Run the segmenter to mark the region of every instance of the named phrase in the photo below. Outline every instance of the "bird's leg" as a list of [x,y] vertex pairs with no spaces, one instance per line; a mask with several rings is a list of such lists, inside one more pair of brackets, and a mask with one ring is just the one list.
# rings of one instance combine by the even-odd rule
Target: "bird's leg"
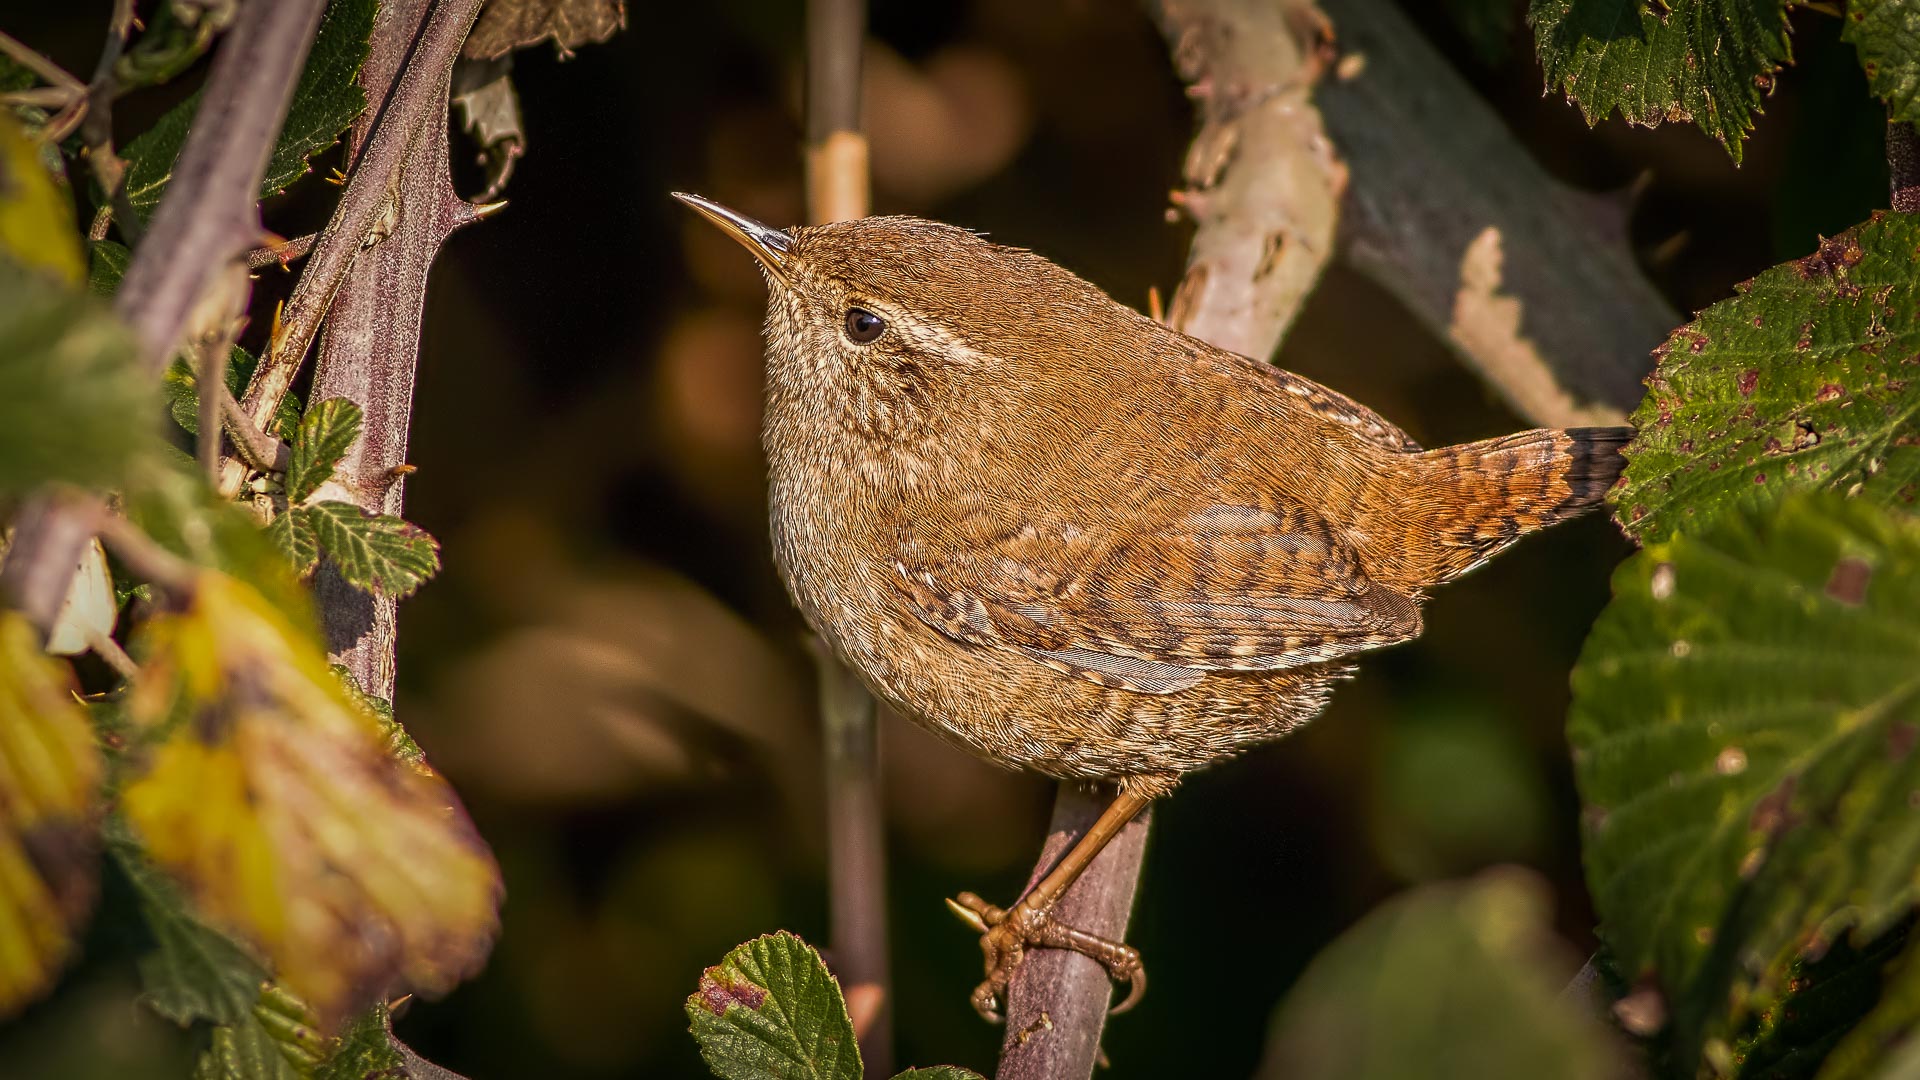
[[992,1023],[1003,1020],[997,1008],[1004,999],[1013,971],[1022,961],[1027,947],[1063,948],[1079,952],[1103,964],[1114,980],[1129,984],[1129,995],[1111,1011],[1118,1014],[1132,1007],[1144,991],[1146,980],[1138,951],[1121,942],[1113,941],[1053,921],[1052,908],[1106,846],[1151,800],[1123,789],[1083,836],[1011,909],[1000,909],[968,891],[947,902],[957,916],[980,932],[987,976],[970,997],[975,1010]]

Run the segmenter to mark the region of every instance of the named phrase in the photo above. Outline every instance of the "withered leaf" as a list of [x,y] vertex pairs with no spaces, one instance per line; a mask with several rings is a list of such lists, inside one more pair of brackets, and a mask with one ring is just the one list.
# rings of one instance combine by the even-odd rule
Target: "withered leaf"
[[185,611],[154,619],[141,634],[147,674],[128,707],[134,722],[171,727],[146,768],[122,793],[123,810],[154,862],[181,878],[205,916],[254,942],[272,963],[277,979],[331,1024],[353,1009],[402,988],[440,993],[479,968],[497,928],[498,869],[449,786],[423,762],[402,761],[388,752],[389,736],[375,716],[355,704],[314,643],[252,588],[222,574],[206,572]]
[[493,0],[482,11],[463,49],[464,57],[487,61],[550,38],[563,55],[583,45],[601,42],[625,26],[625,0]]
[[22,615],[0,612],[0,1018],[7,1017],[45,990],[71,953],[75,926],[91,907],[97,881],[98,814],[102,761],[86,717],[75,698],[65,665],[43,654],[37,633]]

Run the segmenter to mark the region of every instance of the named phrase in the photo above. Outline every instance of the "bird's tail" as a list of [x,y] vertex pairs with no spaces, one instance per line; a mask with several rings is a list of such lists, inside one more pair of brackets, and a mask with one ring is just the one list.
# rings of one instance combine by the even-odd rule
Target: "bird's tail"
[[1419,453],[1415,487],[1400,491],[1401,504],[1392,515],[1407,531],[1408,572],[1422,583],[1437,584],[1465,573],[1525,534],[1575,516],[1599,504],[1625,465],[1620,451],[1633,434],[1625,426],[1563,429],[1541,429]]

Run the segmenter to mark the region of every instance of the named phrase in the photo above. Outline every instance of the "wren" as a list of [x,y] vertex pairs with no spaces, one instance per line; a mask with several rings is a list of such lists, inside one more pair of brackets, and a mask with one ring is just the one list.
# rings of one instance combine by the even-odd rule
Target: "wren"
[[1525,534],[1594,507],[1620,472],[1629,428],[1540,429],[1431,451],[1347,396],[1275,367],[1223,351],[1143,316],[1047,259],[941,223],[897,215],[778,230],[697,196],[677,195],[755,255],[769,285],[764,446],[769,460],[772,552],[795,603],[816,632],[881,700],[940,736],[994,763],[1059,778],[1117,784],[1116,800],[1059,864],[1007,911],[966,892],[951,904],[981,934],[987,974],[971,1001],[991,1019],[1026,947],[1069,947],[1100,960],[1136,1001],[1145,977],[1136,951],[1054,922],[1049,910],[1104,844],[1150,801],[1171,791],[1183,775],[1284,735],[1313,717],[1361,653],[1415,638],[1424,590],[1466,573]]

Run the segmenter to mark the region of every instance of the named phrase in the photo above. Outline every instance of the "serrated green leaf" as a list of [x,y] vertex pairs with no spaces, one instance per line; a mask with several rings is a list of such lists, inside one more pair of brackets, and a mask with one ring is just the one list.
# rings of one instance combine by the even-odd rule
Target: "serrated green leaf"
[[1920,480],[1920,237],[1920,215],[1884,213],[1833,238],[1804,259],[1772,268],[1741,287],[1737,296],[1708,308],[1659,348],[1647,395],[1631,419],[1638,432],[1628,448],[1624,481],[1608,495],[1621,526],[1642,541],[1700,528],[1729,510],[1765,507],[1798,490],[1833,490],[1892,507],[1912,507]]
[[837,980],[828,971],[816,952],[798,937],[784,931],[754,939],[730,951],[720,965],[708,968],[685,1005],[695,1037],[709,1069],[725,1080],[860,1080],[862,1069],[858,1048]]
[[365,693],[349,669],[345,665],[334,664],[333,671],[357,706],[377,722],[385,732],[389,750],[395,757],[412,764],[421,765],[425,763],[424,753],[397,719],[390,701]]
[[[366,106],[365,93],[356,80],[366,56],[378,0],[330,0],[266,168],[260,192],[261,199],[276,194],[308,171],[307,158],[330,145]],[[201,99],[198,93],[167,112],[150,129],[127,144],[121,155],[128,164],[124,189],[133,208],[144,218],[160,201]]]
[[49,273],[68,283],[78,283],[85,270],[73,218],[72,201],[43,166],[38,149],[7,111],[0,109],[0,253],[21,265]]
[[423,1059],[392,1034],[390,1012],[383,1006],[377,1006],[361,1016],[333,1045],[329,1058],[315,1069],[312,1080],[368,1080],[376,1077],[382,1080],[464,1080],[458,1074]]
[[1742,159],[1742,142],[1778,67],[1791,59],[1784,0],[1672,0],[1667,5],[1640,0],[1530,0],[1529,17],[1548,84],[1564,91],[1579,107],[1590,125],[1617,111],[1629,122],[1646,126],[1689,119],[1724,144],[1736,163]]
[[319,556],[319,542],[305,509],[301,507],[288,507],[273,518],[266,528],[266,535],[289,560],[296,575],[304,577],[312,572],[317,565]]
[[1920,4],[1912,0],[1848,0],[1841,37],[1855,47],[1874,93],[1889,103],[1890,119],[1912,123],[1920,122]]
[[315,403],[307,412],[291,442],[291,451],[286,484],[289,503],[298,506],[331,477],[336,466],[359,434],[364,414],[358,405],[344,398],[334,398]]
[[1540,1077],[1603,1080],[1620,1074],[1604,1025],[1559,991],[1579,963],[1549,929],[1547,891],[1543,882],[1521,871],[1501,871],[1469,881],[1427,885],[1385,903],[1318,955],[1280,1007],[1259,1077],[1382,1080],[1419,1076],[1425,1080],[1529,1080]]
[[143,917],[155,942],[155,949],[139,961],[146,1003],[162,1016],[183,1027],[199,1020],[234,1026],[247,1021],[267,979],[266,969],[247,951],[223,933],[202,922],[177,884],[148,861],[122,821],[115,821],[108,831],[109,850],[117,867],[133,887]]
[[1692,1060],[1708,1039],[1722,1039],[1781,990],[1791,961],[1852,927],[1870,937],[1905,914],[1914,901],[1920,818],[1908,800],[1920,776],[1920,525],[1860,500],[1801,496],[1775,507],[1769,519],[1730,514],[1702,533],[1651,544],[1614,575],[1614,599],[1596,624],[1573,676],[1574,699],[1568,729],[1582,801],[1586,873],[1605,937],[1625,978],[1655,980],[1668,1002],[1676,1060]]
[[135,462],[159,448],[154,418],[156,402],[151,378],[140,369],[135,338],[96,298],[0,256],[0,492],[21,492],[56,482],[96,488],[117,486]]
[[210,1034],[210,1044],[195,1063],[193,1080],[305,1080],[309,1074],[298,1069],[287,1058],[283,1047],[258,1023],[248,1023],[215,1027]]
[[395,598],[405,598],[439,570],[438,542],[423,530],[396,517],[370,515],[351,503],[329,500],[301,507],[302,520],[310,525],[323,550],[345,581],[363,590]]

